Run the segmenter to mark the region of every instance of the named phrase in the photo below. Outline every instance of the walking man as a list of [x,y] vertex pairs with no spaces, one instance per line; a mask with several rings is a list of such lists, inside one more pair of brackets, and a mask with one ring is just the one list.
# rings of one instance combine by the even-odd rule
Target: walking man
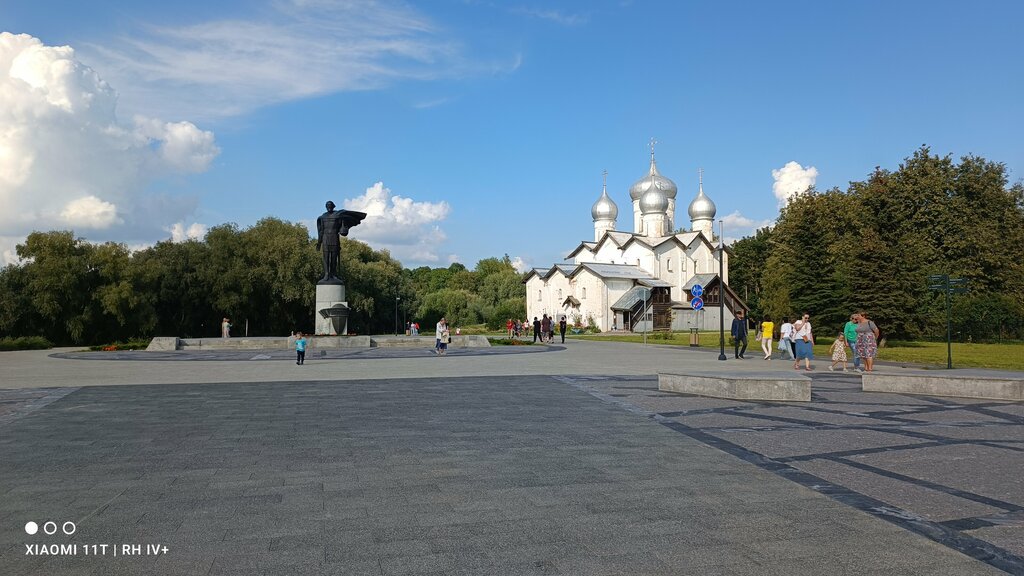
[[534,316],[533,325],[533,342],[536,343],[541,333],[541,322]]
[[560,337],[561,337],[561,343],[565,343],[565,336],[567,325],[566,316],[563,315],[560,320],[558,324]]
[[[748,329],[743,310],[737,310],[731,328],[731,334],[734,340],[734,350],[735,358],[740,359],[745,359],[744,356],[748,343],[747,334],[748,336]],[[742,341],[742,350],[740,345]]]

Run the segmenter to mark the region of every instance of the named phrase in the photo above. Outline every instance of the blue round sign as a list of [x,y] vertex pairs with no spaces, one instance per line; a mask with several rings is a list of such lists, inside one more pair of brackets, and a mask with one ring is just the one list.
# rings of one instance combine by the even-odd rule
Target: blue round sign
[[692,307],[696,312],[702,309],[704,305],[702,298],[698,297],[694,297],[691,302]]
[[695,284],[691,289],[691,294],[695,297],[700,298],[703,294],[703,287],[699,284]]

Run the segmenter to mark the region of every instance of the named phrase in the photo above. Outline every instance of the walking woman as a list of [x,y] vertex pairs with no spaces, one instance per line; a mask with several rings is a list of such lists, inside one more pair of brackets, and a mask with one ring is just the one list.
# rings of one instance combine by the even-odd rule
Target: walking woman
[[772,344],[774,332],[774,324],[768,316],[764,316],[760,329],[761,339],[761,347],[764,354],[764,360],[770,360],[772,353]]
[[857,313],[856,340],[856,355],[863,360],[866,372],[872,372],[874,360],[877,353],[877,339],[880,332],[874,322],[869,319],[865,313],[862,311]]
[[805,366],[805,370],[810,371],[812,370],[810,362],[813,357],[813,336],[812,327],[809,319],[809,315],[805,313],[794,325],[794,333],[793,338],[795,342],[796,358],[794,365],[794,369],[799,370],[800,359],[804,360]]
[[795,352],[792,339],[794,330],[794,326],[790,322],[788,317],[785,317],[780,328],[780,340],[779,345],[780,355],[780,359],[791,360],[795,360]]

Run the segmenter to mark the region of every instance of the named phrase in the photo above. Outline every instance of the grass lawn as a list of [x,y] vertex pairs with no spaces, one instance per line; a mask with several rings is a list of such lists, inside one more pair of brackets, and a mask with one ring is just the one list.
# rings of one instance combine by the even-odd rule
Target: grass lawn
[[[1009,370],[1024,370],[1024,343],[987,344],[967,343],[952,343],[953,368],[965,368],[970,367]],[[946,344],[938,342],[894,342],[879,350],[878,359],[883,361],[912,363],[944,368],[946,364]],[[571,338],[639,343],[643,342],[643,334],[626,334],[606,335],[576,335]],[[647,344],[689,346],[689,333],[674,333],[672,339],[664,339],[648,334]],[[719,334],[715,332],[700,332],[699,337],[701,347],[717,348],[719,344]],[[828,358],[829,345],[815,345],[814,350],[815,357],[822,361]],[[760,353],[760,344],[751,338],[747,355],[755,357]],[[732,348],[727,335],[726,342],[727,353],[732,355]],[[773,342],[773,348],[777,347],[777,342]]]

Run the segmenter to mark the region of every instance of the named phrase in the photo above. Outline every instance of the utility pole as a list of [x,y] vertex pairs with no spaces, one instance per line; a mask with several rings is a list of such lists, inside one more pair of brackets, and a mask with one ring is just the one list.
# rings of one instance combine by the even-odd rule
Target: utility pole
[[400,299],[400,297],[396,296],[395,301],[395,336],[398,336],[399,324],[399,315],[398,311]]
[[723,361],[728,360],[725,351],[724,322],[724,305],[725,293],[724,270],[724,222],[720,219],[719,252],[719,297],[720,301],[719,305],[720,311],[720,353],[718,360]]

